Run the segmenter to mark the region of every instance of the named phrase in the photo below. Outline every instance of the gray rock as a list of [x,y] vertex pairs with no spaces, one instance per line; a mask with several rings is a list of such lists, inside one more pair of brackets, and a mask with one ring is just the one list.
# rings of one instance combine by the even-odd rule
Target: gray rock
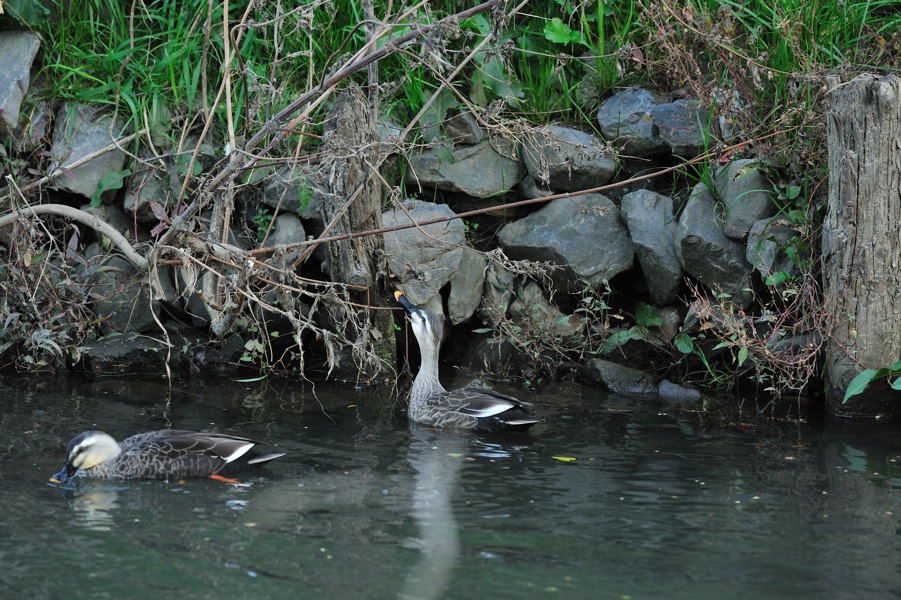
[[160,340],[135,333],[130,333],[123,335],[103,338],[82,348],[79,364],[75,367],[80,372],[94,376],[125,375],[131,376],[164,373],[167,354],[165,344]]
[[496,262],[491,262],[486,271],[482,306],[479,312],[483,320],[494,328],[506,317],[507,311],[514,294],[515,284],[514,274]]
[[581,334],[585,324],[574,316],[564,314],[548,300],[540,286],[532,281],[528,281],[517,292],[511,302],[508,310],[510,317],[520,328],[527,341],[536,338],[546,341],[570,339]]
[[151,209],[151,201],[159,204],[170,218],[174,217],[170,202],[171,194],[167,180],[156,171],[151,170],[130,176],[126,186],[126,191],[123,202],[123,207],[127,215],[131,215],[138,223],[147,224],[155,224],[160,221]]
[[611,392],[633,394],[657,394],[657,387],[650,375],[642,371],[616,364],[602,359],[594,358],[586,361],[582,366],[581,376],[592,383],[598,384]]
[[656,304],[666,304],[674,300],[682,282],[682,268],[675,247],[675,237],[677,225],[672,213],[672,199],[648,190],[638,190],[622,196],[621,213],[627,226],[652,299]]
[[725,207],[726,219],[725,234],[734,239],[743,239],[750,229],[754,222],[775,214],[777,208],[773,201],[773,187],[759,168],[760,164],[754,159],[742,159],[723,166],[717,172],[715,178],[718,196]]
[[611,200],[600,194],[585,195],[555,200],[529,216],[504,226],[497,235],[500,244],[511,258],[545,261],[549,261],[562,267],[552,275],[562,287],[581,288],[581,280],[594,285],[632,268],[634,248],[618,209]]
[[750,293],[744,289],[749,287],[750,265],[745,258],[745,249],[744,245],[725,236],[721,219],[718,216],[714,199],[704,183],[700,183],[695,186],[679,220],[676,236],[676,247],[685,271],[713,290],[730,294],[735,302],[747,307],[751,299]]
[[615,172],[617,164],[610,156],[603,141],[592,135],[578,130],[557,126],[546,126],[537,129],[525,143],[524,158],[527,171],[541,185],[547,185],[554,190],[575,191],[601,186],[608,182]]
[[458,268],[450,279],[451,290],[448,300],[448,316],[452,324],[456,325],[470,318],[475,312],[481,300],[487,262],[485,255],[473,249],[465,248]]
[[617,93],[602,103],[597,113],[597,118],[601,131],[607,140],[615,143],[624,142],[623,152],[637,156],[646,157],[670,152],[670,148],[660,137],[658,128],[654,124],[651,112],[657,104],[655,97],[649,90],[636,88]]
[[[105,331],[123,333],[130,332],[145,333],[157,327],[155,318],[160,314],[160,298],[150,298],[150,286],[146,285],[146,280],[127,260],[112,254],[104,261],[103,265],[90,279],[94,311],[99,318]],[[99,250],[95,248],[86,250],[86,255],[96,254]]]
[[[66,165],[100,150],[122,135],[122,126],[113,123],[113,118],[101,106],[67,103],[61,106],[56,116],[51,153],[53,158],[52,168]],[[103,154],[76,168],[71,170],[71,175],[63,174],[54,181],[57,188],[91,198],[97,189],[101,179],[109,173],[122,170],[126,155],[117,149]]]
[[0,133],[13,133],[17,128],[21,103],[30,86],[30,72],[32,63],[40,47],[40,38],[31,32],[21,31],[0,31]]
[[657,391],[659,399],[669,405],[681,405],[698,401],[702,398],[702,394],[697,390],[685,387],[671,382],[667,380],[662,380],[659,384]]
[[680,99],[671,103],[659,105],[652,109],[651,114],[655,126],[658,130],[660,138],[669,146],[673,154],[682,157],[693,157],[699,154],[705,147],[705,137],[704,132],[709,126],[709,115],[697,100]]
[[471,145],[480,143],[486,138],[486,134],[476,119],[470,111],[460,112],[448,118],[444,126],[445,133],[454,143]]
[[[149,240],[149,236],[140,228],[136,228],[132,218],[121,209],[116,206],[103,204],[93,207],[88,204],[80,206],[80,210],[97,217],[101,219],[109,224],[129,241],[133,244],[137,242],[141,242]],[[109,248],[110,242],[105,236],[101,236],[104,246]]]
[[513,372],[518,372],[517,366],[521,367],[525,362],[522,354],[508,341],[488,336],[473,336],[473,340],[469,344],[461,361],[462,365],[467,368],[487,372],[495,376],[503,375]]
[[520,184],[520,194],[523,198],[528,199],[550,196],[555,194],[555,192],[549,188],[542,188],[532,175],[526,175]]
[[[454,311],[453,318],[460,322],[472,315],[465,312],[471,307],[473,312],[477,306],[471,301],[473,290],[455,289],[462,286],[475,286],[477,292],[481,287],[477,271],[482,270],[472,256],[468,256],[463,223],[458,219],[449,221],[385,233],[384,238],[389,268],[396,278],[397,286],[403,290],[413,304],[426,305],[438,299],[437,307],[441,312],[439,292],[444,285],[451,281],[451,295],[454,299]],[[388,227],[410,223],[410,219],[419,222],[454,215],[453,211],[445,204],[436,204],[418,200],[407,200],[404,204],[406,212],[397,207],[382,214],[383,226]]]
[[760,274],[765,279],[776,272],[782,272],[789,276],[798,274],[798,269],[788,255],[785,250],[790,244],[792,239],[799,234],[781,219],[774,217],[769,219],[762,219],[754,222],[749,233],[746,250],[746,259]]
[[42,147],[45,139],[49,137],[52,113],[49,101],[39,101],[32,108],[27,118],[20,116],[20,125],[14,134],[13,147],[16,153],[30,153]]
[[406,175],[408,184],[419,184],[445,191],[460,192],[476,198],[486,198],[504,193],[518,184],[521,178],[521,168],[516,148],[506,140],[493,139],[471,146],[465,146],[452,151],[435,149],[415,154],[409,158],[410,168]]
[[261,197],[262,203],[274,209],[278,208],[280,212],[293,213],[304,219],[316,221],[322,224],[322,217],[320,213],[321,195],[313,192],[317,189],[316,178],[311,174],[299,168],[295,169],[292,175],[291,166],[284,166],[267,178]]
[[[298,217],[290,213],[283,213],[276,216],[274,228],[267,241],[267,246],[271,247],[302,242],[306,240],[306,234],[303,225]],[[285,251],[276,251],[275,255],[282,268],[289,268],[305,249],[303,246]]]

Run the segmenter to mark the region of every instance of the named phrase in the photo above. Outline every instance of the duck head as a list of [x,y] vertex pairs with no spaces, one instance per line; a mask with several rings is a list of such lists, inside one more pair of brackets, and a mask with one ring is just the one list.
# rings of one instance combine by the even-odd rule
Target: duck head
[[121,453],[121,449],[115,439],[101,431],[84,431],[71,440],[68,445],[66,462],[62,469],[50,478],[50,482],[60,484],[65,483],[75,475],[80,469],[88,469],[115,458]]
[[437,348],[442,339],[443,333],[443,326],[442,321],[431,312],[423,308],[414,306],[406,297],[403,292],[397,291],[393,294],[396,301],[407,310],[410,315],[411,327],[416,337],[420,344],[420,348],[424,350],[424,345],[427,344],[431,347]]

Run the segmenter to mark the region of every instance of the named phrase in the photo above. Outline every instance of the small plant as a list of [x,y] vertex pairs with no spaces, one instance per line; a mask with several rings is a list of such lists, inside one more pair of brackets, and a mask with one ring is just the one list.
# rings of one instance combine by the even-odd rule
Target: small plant
[[266,233],[269,229],[273,219],[271,212],[267,209],[260,208],[257,213],[250,219],[256,230],[257,241],[260,242],[264,239]]
[[[889,366],[876,369],[865,369],[855,377],[850,382],[843,398],[842,403],[847,403],[850,398],[865,391],[868,386],[872,381],[893,376],[901,375],[901,360]],[[891,389],[901,391],[901,377],[896,377],[890,384]]]

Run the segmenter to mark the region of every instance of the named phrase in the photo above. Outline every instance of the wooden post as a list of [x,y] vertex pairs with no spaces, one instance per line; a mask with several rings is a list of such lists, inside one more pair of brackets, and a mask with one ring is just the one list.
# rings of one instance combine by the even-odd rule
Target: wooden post
[[[381,184],[378,176],[373,176],[371,167],[379,164],[379,147],[374,117],[358,86],[352,84],[341,95],[329,114],[322,146],[325,170],[322,183],[327,192],[322,197],[321,210],[326,223],[333,225],[329,233],[337,235],[382,228]],[[348,305],[328,307],[336,327],[341,328],[352,349],[340,353],[335,375],[342,379],[366,380],[397,363],[391,311],[356,309]],[[332,242],[327,245],[329,275],[333,281],[347,283],[360,288],[354,299],[361,305],[384,305],[389,294],[384,285],[388,270],[382,235],[373,235]]]
[[825,300],[833,325],[826,353],[827,391],[827,411],[834,416],[868,417],[891,414],[901,398],[901,393],[890,390],[884,381],[874,381],[866,392],[843,404],[842,400],[850,380],[863,369],[888,366],[901,359],[901,78],[894,75],[882,77],[867,74],[832,89],[828,120],[829,204],[822,237]]

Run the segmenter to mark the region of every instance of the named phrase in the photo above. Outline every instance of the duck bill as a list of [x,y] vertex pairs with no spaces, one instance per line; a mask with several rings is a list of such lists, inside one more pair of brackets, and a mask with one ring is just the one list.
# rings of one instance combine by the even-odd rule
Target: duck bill
[[397,291],[394,294],[395,300],[409,312],[411,312],[416,309],[408,300],[403,292]]
[[59,471],[53,475],[49,478],[49,482],[56,484],[64,484],[68,482],[74,473],[76,469],[71,468],[70,465],[67,464]]

